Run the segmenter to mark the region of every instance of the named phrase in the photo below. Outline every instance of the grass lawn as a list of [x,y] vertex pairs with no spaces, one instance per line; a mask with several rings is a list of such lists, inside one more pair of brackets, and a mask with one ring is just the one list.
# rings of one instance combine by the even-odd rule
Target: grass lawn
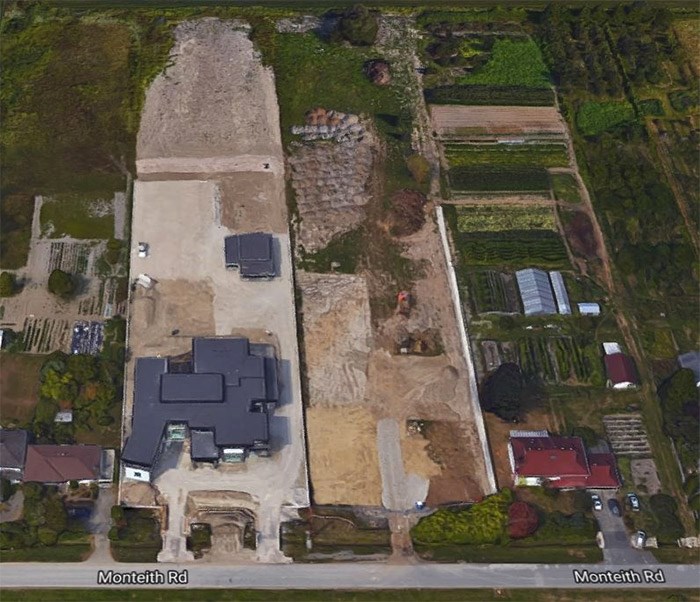
[[[484,602],[506,600],[518,602],[588,602],[592,599],[591,590],[480,589],[424,590],[291,590],[201,589],[131,589],[125,590],[100,588],[98,599],[103,602],[199,602],[203,600],[210,602]],[[3,589],[3,599],[13,602],[44,602],[49,599],[53,602],[71,602],[96,599],[94,590],[85,589],[17,590]],[[635,602],[657,602],[666,600],[680,602],[696,599],[688,590],[661,590],[628,588],[628,592],[633,595]],[[595,602],[617,602],[620,598],[620,590],[597,589],[595,593]]]
[[595,563],[603,561],[603,552],[595,545],[558,546],[546,545],[515,545],[505,546],[491,545],[477,546],[457,545],[429,546],[413,545],[418,554],[423,558],[438,562],[504,563]]
[[156,562],[158,553],[161,551],[161,546],[140,547],[136,546],[120,545],[119,546],[112,544],[111,548],[112,556],[117,562],[130,563],[147,563]]
[[532,39],[522,40],[511,40],[506,38],[497,40],[494,45],[491,58],[484,66],[474,72],[459,79],[460,84],[478,84],[512,86],[523,86],[533,88],[550,88],[549,73],[537,44]]
[[550,175],[550,181],[556,199],[562,201],[573,203],[581,203],[580,189],[574,175],[563,173],[555,173]]
[[[75,544],[73,545],[58,545],[47,547],[35,547],[22,549],[8,550],[2,550],[0,553],[0,562],[80,562],[86,559],[92,549],[90,544]],[[4,600],[9,600],[4,594],[3,595]]]
[[50,232],[50,237],[55,238],[70,236],[80,239],[108,239],[114,236],[114,218],[111,198],[94,199],[72,194],[56,196],[53,200],[43,203],[41,210],[41,222],[42,232],[46,233]]
[[659,548],[650,550],[658,561],[662,563],[685,564],[700,564],[700,550],[696,549],[689,549],[670,546],[663,546]]
[[3,352],[0,355],[0,417],[3,425],[22,425],[31,419],[35,406],[38,401],[39,387],[39,372],[46,356],[22,354],[11,354]]

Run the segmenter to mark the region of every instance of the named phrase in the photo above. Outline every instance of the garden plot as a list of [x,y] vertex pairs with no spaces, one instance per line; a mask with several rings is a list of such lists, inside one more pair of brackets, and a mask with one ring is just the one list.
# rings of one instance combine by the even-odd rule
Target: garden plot
[[525,377],[542,379],[544,382],[604,386],[604,378],[602,364],[595,343],[585,343],[576,338],[566,337],[549,338],[545,337],[528,337],[517,342],[519,364]]
[[23,330],[22,347],[25,352],[34,353],[47,353],[54,350],[59,350],[68,351],[71,329],[71,323],[67,320],[47,318],[39,318],[29,317],[25,319]]
[[548,139],[563,139],[566,131],[566,125],[556,107],[489,106],[439,105],[431,105],[430,110],[434,130],[442,139],[452,139],[456,138],[469,139],[489,138],[494,139],[522,138],[523,136]]
[[468,294],[470,295],[475,312],[479,314],[496,313],[507,313],[514,314],[521,313],[520,304],[514,275],[510,273],[505,273],[489,270],[470,272],[468,279]]
[[643,421],[642,416],[638,414],[618,414],[605,416],[603,420],[606,432],[615,454],[639,458],[647,457],[651,455],[651,451]]

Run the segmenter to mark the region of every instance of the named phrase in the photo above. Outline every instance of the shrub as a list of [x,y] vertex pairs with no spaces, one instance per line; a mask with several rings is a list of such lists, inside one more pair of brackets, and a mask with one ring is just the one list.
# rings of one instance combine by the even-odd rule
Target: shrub
[[577,112],[576,117],[576,123],[579,130],[586,136],[596,136],[619,125],[633,121],[635,117],[633,108],[628,102],[596,102],[590,101],[584,103]]
[[421,185],[427,181],[427,178],[430,173],[430,165],[426,158],[419,154],[413,154],[408,157],[406,162],[409,170],[412,176],[417,183]]
[[69,298],[75,291],[75,284],[71,275],[59,269],[54,269],[49,276],[48,287],[50,292],[62,298]]
[[15,493],[16,487],[11,483],[9,479],[4,478],[0,478],[0,502],[6,501]]
[[455,510],[441,509],[427,517],[421,519],[411,532],[414,541],[426,544],[441,544],[445,543],[466,544],[474,544],[497,543],[504,535],[508,518],[507,510],[512,498],[512,492],[508,489],[503,489],[499,493],[489,496],[482,501],[463,510]]
[[537,529],[539,525],[539,518],[535,508],[525,502],[517,501],[510,505],[508,512],[508,534],[510,538],[515,539],[523,538],[533,534]]
[[58,535],[57,532],[49,528],[44,527],[40,527],[37,531],[38,540],[40,544],[46,546],[50,546],[55,545],[58,539]]
[[341,16],[338,26],[338,31],[342,37],[353,45],[364,46],[371,46],[375,41],[378,30],[378,22],[376,13],[361,5],[358,5],[347,9]]
[[7,272],[2,272],[0,275],[0,297],[7,297],[11,296],[15,293],[16,289],[16,283],[14,274]]
[[504,363],[486,380],[482,388],[481,403],[485,411],[493,413],[503,420],[508,421],[516,420],[520,417],[523,399],[523,378],[519,366],[513,363]]

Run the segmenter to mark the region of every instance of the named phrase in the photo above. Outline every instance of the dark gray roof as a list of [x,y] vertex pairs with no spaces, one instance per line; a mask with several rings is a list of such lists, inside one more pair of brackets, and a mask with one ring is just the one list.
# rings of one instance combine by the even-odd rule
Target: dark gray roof
[[191,433],[191,456],[194,461],[213,461],[219,459],[219,449],[216,445],[213,431],[205,431],[193,430]]
[[700,352],[696,351],[692,351],[678,356],[679,363],[682,368],[689,369],[693,371],[697,382],[700,382]]
[[225,237],[225,262],[227,267],[239,267],[242,276],[251,277],[271,277],[275,275],[275,268],[273,254],[272,235],[268,233],[248,233]]
[[168,374],[168,359],[148,357],[136,359],[132,432],[126,443],[122,456],[125,462],[146,467],[151,466],[156,459],[164,431],[168,423],[187,423],[191,430],[212,430],[215,444],[220,447],[248,447],[269,440],[268,414],[252,407],[255,401],[275,402],[277,398],[277,367],[272,346],[259,344],[251,346],[246,338],[195,338],[193,342],[193,373]]
[[23,470],[25,465],[28,437],[27,431],[21,430],[0,429],[0,468]]

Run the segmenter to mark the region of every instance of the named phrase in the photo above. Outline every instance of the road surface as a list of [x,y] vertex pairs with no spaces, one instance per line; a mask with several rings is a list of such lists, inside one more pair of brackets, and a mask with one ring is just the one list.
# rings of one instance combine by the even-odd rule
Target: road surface
[[[585,588],[598,587],[627,589],[636,588],[700,588],[700,573],[696,565],[603,565],[455,564],[393,565],[358,563],[344,563],[317,565],[292,564],[233,566],[220,565],[132,564],[108,564],[100,565],[57,563],[2,563],[0,567],[0,581],[4,588],[96,588],[100,570],[105,575],[112,571],[123,575],[135,571],[140,574],[150,571],[151,581],[138,586],[116,578],[114,588],[133,587],[299,589],[362,589],[367,590],[421,588],[433,589],[474,588]],[[619,583],[598,583],[601,579],[610,581],[605,575],[620,575]],[[168,571],[178,575],[182,583],[167,583]],[[584,577],[588,573],[588,581],[583,583],[576,579],[575,572]],[[153,580],[153,576],[163,578],[164,584]]]

